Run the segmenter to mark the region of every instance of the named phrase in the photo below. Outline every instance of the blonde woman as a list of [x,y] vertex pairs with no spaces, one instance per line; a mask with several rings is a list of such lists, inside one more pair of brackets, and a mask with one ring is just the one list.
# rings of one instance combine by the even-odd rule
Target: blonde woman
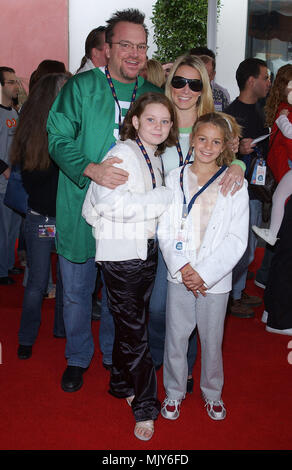
[[[194,157],[192,145],[190,143],[190,136],[193,127],[199,117],[203,115],[214,111],[214,104],[208,75],[204,64],[200,58],[190,55],[183,55],[175,61],[169,74],[165,88],[165,94],[173,104],[176,112],[179,130],[179,139],[176,145],[166,150],[162,157],[165,177],[173,169],[183,165],[188,161],[192,161]],[[148,328],[150,349],[153,361],[157,369],[162,365],[163,361],[165,330],[165,318],[167,283],[167,269],[160,250],[155,283],[150,302]],[[242,187],[245,167],[240,161],[234,160],[221,181],[223,196],[231,190],[231,195]],[[190,347],[188,355],[188,392],[192,391],[193,384],[192,371],[196,356],[196,338],[190,341]],[[232,149],[237,152],[238,140],[230,142]]]

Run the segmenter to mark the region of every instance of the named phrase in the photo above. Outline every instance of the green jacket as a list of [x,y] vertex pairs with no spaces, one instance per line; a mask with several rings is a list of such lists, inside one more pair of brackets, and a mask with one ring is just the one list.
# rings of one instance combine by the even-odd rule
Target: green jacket
[[[57,197],[56,230],[57,234],[56,239],[58,253],[72,262],[81,263],[95,256],[95,240],[92,234],[92,227],[88,225],[81,215],[82,207],[90,181],[83,173],[88,164],[92,162],[99,163],[118,138],[118,109],[104,73],[97,68],[90,71],[76,75],[69,80],[60,91],[49,113],[47,126],[49,145],[49,153],[60,169]],[[125,115],[129,107],[135,83],[125,84],[112,80],[119,100],[123,116]],[[159,88],[139,77],[136,98],[148,91],[163,92]]]

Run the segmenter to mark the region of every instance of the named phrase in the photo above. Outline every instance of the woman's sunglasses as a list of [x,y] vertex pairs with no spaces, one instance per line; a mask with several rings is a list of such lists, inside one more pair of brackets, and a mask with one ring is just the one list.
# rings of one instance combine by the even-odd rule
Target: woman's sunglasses
[[173,88],[179,89],[185,87],[187,83],[188,84],[190,89],[195,92],[200,92],[203,88],[203,84],[201,80],[197,79],[188,79],[184,77],[178,76],[174,76],[172,79],[171,84]]

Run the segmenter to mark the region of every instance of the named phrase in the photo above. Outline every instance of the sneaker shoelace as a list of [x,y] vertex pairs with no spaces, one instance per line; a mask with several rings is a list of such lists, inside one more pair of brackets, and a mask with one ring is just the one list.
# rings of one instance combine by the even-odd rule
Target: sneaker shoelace
[[219,412],[223,411],[224,405],[224,404],[222,400],[216,401],[210,400],[206,400],[205,407],[206,407],[210,406],[215,412]]
[[166,398],[164,401],[163,405],[167,410],[171,412],[176,410],[180,405],[180,400],[174,400]]

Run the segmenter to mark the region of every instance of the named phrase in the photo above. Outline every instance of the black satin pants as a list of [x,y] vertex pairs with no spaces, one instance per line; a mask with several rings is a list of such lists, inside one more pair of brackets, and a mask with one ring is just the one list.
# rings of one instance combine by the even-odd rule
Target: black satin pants
[[135,395],[132,404],[132,408],[136,421],[155,420],[160,412],[160,404],[157,398],[157,385],[156,374],[148,344],[148,336],[146,320],[146,313],[154,282],[157,265],[157,242],[153,240],[148,240],[148,255],[145,261],[139,259],[117,262],[102,262],[102,269],[107,289],[108,301],[108,306],[113,316],[115,325],[115,338],[112,357],[113,363],[111,374],[109,393],[119,398],[124,398]]

